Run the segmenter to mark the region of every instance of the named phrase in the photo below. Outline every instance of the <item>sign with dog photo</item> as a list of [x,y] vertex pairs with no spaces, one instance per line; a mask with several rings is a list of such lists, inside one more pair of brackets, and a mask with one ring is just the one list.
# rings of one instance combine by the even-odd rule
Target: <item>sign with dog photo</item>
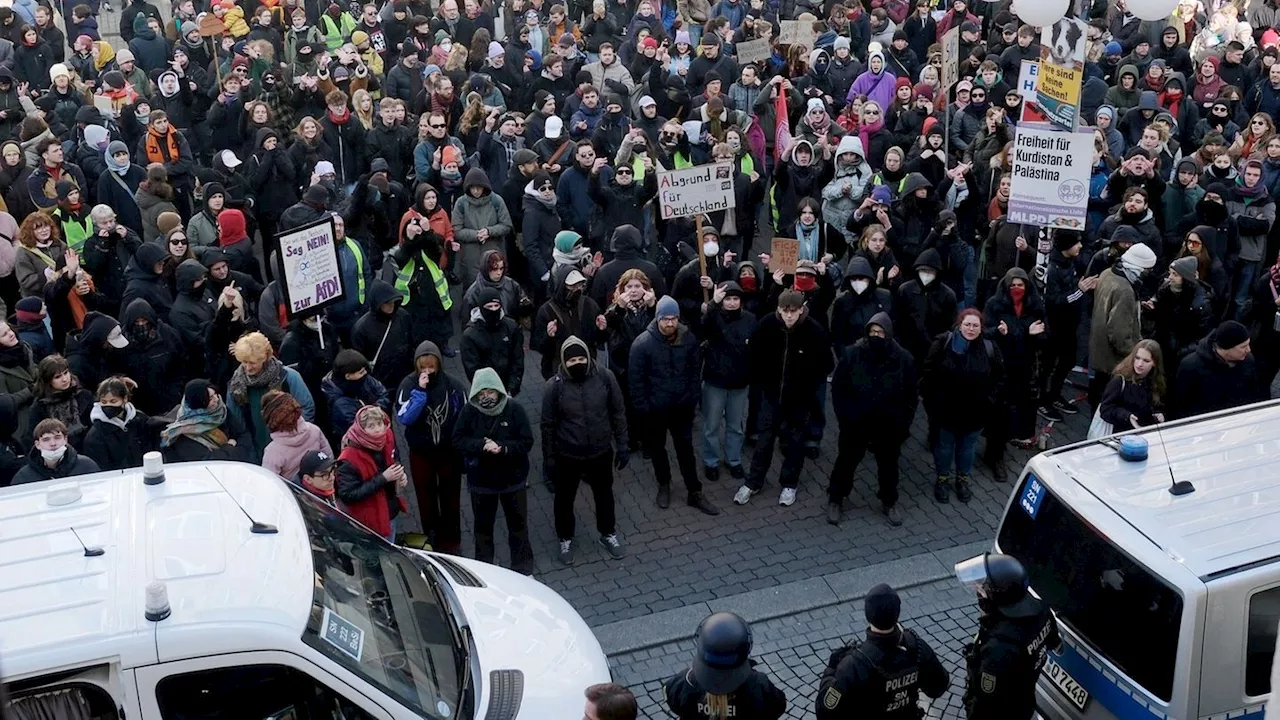
[[1052,24],[1043,28],[1041,40],[1041,60],[1037,76],[1036,97],[1038,103],[1052,123],[1068,130],[1074,130],[1078,124],[1079,106],[1087,41],[1086,24],[1078,19],[1065,17]]

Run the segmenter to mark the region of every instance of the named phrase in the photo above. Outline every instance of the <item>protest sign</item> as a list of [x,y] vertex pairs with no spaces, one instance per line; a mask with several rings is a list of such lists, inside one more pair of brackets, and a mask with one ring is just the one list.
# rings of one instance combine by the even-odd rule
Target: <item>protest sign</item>
[[1036,99],[1052,123],[1068,130],[1074,130],[1078,121],[1078,112],[1083,75],[1087,26],[1082,21],[1072,18],[1064,18],[1053,24],[1043,28],[1041,40],[1041,60],[1037,78]]
[[1010,192],[1007,217],[1009,222],[1062,229],[1084,230],[1093,153],[1093,128],[1080,128],[1071,132],[1061,131],[1046,123],[1021,123],[1016,128],[1013,152]]
[[1017,88],[1019,95],[1025,100],[1035,101],[1037,97],[1036,95],[1037,81],[1039,69],[1039,63],[1034,61],[1026,60],[1022,60],[1021,64]]
[[734,47],[739,64],[744,64],[756,62],[761,62],[766,60],[772,55],[772,48],[769,39],[760,39],[736,43]]
[[337,243],[332,219],[327,217],[320,221],[280,234],[278,252],[283,299],[289,317],[313,315],[316,311],[342,299],[345,295],[338,257]]
[[778,40],[779,44],[801,44],[811,48],[816,39],[816,35],[813,29],[813,23],[809,21],[791,20],[781,20],[780,25],[780,31]]
[[786,275],[794,275],[798,263],[800,244],[798,239],[774,237],[771,242],[769,264],[770,273],[780,270]]
[[942,62],[941,89],[948,90],[959,80],[959,64],[960,60],[959,45],[959,35],[960,29],[958,26],[950,29],[943,35],[941,43],[942,47]]
[[733,179],[733,166],[729,163],[722,163],[677,170],[659,172],[657,178],[659,204],[662,220],[727,210],[736,207]]

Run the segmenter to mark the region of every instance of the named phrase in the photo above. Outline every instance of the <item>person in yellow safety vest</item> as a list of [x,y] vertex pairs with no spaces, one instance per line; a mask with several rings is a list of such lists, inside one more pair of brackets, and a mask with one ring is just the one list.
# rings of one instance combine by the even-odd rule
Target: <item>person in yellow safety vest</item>
[[373,267],[364,243],[345,235],[345,221],[339,214],[332,214],[335,232],[335,242],[344,295],[342,300],[327,308],[326,321],[332,325],[345,343],[356,320],[368,310],[367,289],[374,277]]
[[333,52],[343,45],[356,29],[356,23],[351,14],[345,11],[336,3],[330,3],[321,18],[321,28],[324,33],[327,50]]
[[413,344],[429,341],[436,343],[447,357],[454,357],[458,351],[448,347],[448,342],[453,333],[453,324],[450,312],[453,302],[450,296],[448,283],[441,266],[443,239],[431,229],[424,218],[414,218],[405,226],[403,242],[388,253],[389,262],[383,262],[383,279],[391,282],[404,299],[402,304],[411,319],[411,333]]
[[69,248],[78,254],[82,253],[87,239],[93,234],[93,222],[89,214],[89,207],[82,202],[80,190],[73,181],[64,179],[56,184],[57,204],[51,215],[58,224],[63,237]]

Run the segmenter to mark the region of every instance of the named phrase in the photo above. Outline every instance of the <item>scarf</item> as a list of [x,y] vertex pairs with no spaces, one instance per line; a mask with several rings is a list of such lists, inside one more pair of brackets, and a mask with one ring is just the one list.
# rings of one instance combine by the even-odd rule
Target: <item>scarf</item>
[[1143,82],[1147,85],[1147,89],[1159,94],[1163,93],[1167,79],[1167,75],[1163,75],[1158,79],[1152,79],[1148,73],[1143,79]]
[[387,438],[390,428],[380,436],[374,437],[362,426],[361,421],[367,414],[377,407],[375,406],[364,406],[357,413],[352,425],[342,437],[342,447],[353,447],[376,453],[384,450],[387,443]]
[[144,148],[148,162],[167,164],[176,161],[179,157],[179,147],[173,129],[161,136],[152,129],[148,129],[145,138]]
[[[815,133],[820,135],[827,132],[830,125],[830,116],[824,112],[819,120],[810,119],[809,123],[811,128]],[[864,144],[864,149],[868,146]]]
[[[553,248],[553,261],[556,266],[571,266],[579,269],[591,252],[589,248],[580,245],[575,247],[568,253],[562,251],[557,248]],[[487,273],[482,272],[480,277],[484,277]],[[501,283],[492,285],[500,285]]]
[[341,114],[336,114],[331,110],[327,110],[327,114],[330,120],[337,125],[346,125],[350,119],[351,115],[350,111],[344,108]]
[[1002,202],[998,195],[993,197],[988,207],[988,221],[993,221],[1007,214],[1007,200]]
[[951,333],[950,350],[959,355],[964,355],[967,351],[969,344],[969,342],[960,332],[956,331]]
[[249,391],[255,389],[278,389],[284,382],[285,368],[278,358],[272,357],[267,361],[259,374],[251,377],[245,372],[243,365],[237,366],[228,387],[229,392],[236,402],[243,404],[247,402]]
[[1167,110],[1172,115],[1176,118],[1179,116],[1180,104],[1185,96],[1182,90],[1172,91],[1174,90],[1165,90],[1159,94],[1159,104]]
[[11,368],[24,368],[30,365],[32,360],[26,345],[20,341],[12,347],[6,347],[0,346],[0,367]]
[[1251,189],[1244,184],[1243,175],[1237,179],[1235,191],[1238,196],[1248,201],[1255,201],[1266,196],[1266,188],[1263,182],[1259,182]]
[[858,129],[858,134],[865,152],[869,152],[870,146],[870,135],[882,129],[884,124],[882,115],[880,120],[870,123],[861,123]]
[[221,429],[227,418],[227,407],[225,403],[219,403],[216,408],[191,409],[184,400],[181,406],[176,420],[161,431],[161,447],[169,447],[179,438],[188,437],[211,451],[225,445],[228,439],[225,432]]
[[[76,292],[74,284],[67,294],[67,299],[70,310],[72,314],[74,324],[77,329],[83,329],[84,321],[86,315],[89,310],[85,304],[83,298]],[[90,275],[86,272],[84,276],[86,282],[89,288],[89,296],[93,295],[96,291],[96,285]]]
[[799,242],[799,260],[809,260],[816,263],[819,258],[820,242],[817,222],[807,228],[803,223],[797,221],[795,229],[796,237]]

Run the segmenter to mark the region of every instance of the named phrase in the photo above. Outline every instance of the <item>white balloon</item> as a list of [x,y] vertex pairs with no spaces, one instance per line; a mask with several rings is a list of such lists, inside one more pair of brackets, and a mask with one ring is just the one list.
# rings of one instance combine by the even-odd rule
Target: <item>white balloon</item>
[[1156,21],[1168,19],[1177,5],[1177,0],[1128,0],[1127,5],[1128,10],[1141,20]]
[[[1070,0],[1014,0],[1013,7],[1014,12],[1021,22],[1039,28],[1051,25],[1066,15],[1069,8]],[[1131,6],[1135,0],[1130,0]]]

